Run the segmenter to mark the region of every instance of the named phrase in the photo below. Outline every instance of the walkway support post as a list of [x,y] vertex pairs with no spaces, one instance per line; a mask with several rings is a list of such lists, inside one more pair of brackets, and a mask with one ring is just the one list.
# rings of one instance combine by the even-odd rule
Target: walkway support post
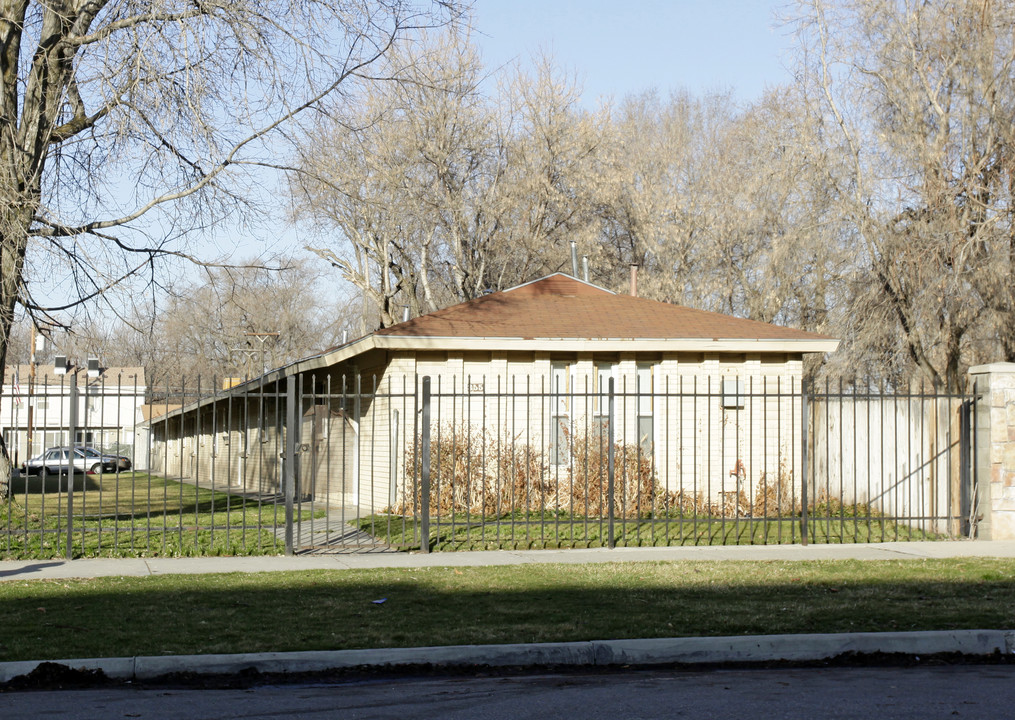
[[[74,522],[73,505],[75,472],[74,453],[77,446],[76,440],[79,411],[79,390],[77,380],[77,374],[76,369],[73,373],[66,375],[70,382],[68,423],[69,447],[69,452],[66,466],[58,471],[58,483],[65,475],[67,486],[66,560],[71,560],[73,556],[73,528]],[[83,475],[82,486],[86,483],[87,477]],[[45,478],[45,469],[41,473]]]

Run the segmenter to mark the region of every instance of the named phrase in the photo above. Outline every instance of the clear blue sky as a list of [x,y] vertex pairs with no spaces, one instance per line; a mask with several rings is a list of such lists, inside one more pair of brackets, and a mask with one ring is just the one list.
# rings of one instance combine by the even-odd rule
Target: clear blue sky
[[560,66],[578,73],[584,82],[586,104],[594,105],[600,95],[622,96],[656,87],[662,95],[682,87],[697,95],[716,90],[731,90],[743,101],[755,100],[767,85],[777,85],[791,80],[783,62],[795,42],[790,27],[779,27],[775,11],[786,7],[786,0],[475,0],[475,39],[489,68],[517,59],[524,62],[541,49],[551,51]]
[[[488,69],[519,59],[524,64],[542,49],[552,52],[560,67],[578,73],[584,85],[586,106],[594,108],[600,95],[622,96],[655,88],[664,96],[671,90],[685,88],[697,96],[715,90],[731,90],[745,103],[756,99],[766,86],[788,82],[791,76],[782,63],[795,42],[788,27],[778,27],[775,11],[786,6],[787,0],[474,0],[474,40],[479,46]],[[218,233],[220,249],[229,250],[230,240],[238,246],[232,258],[245,259],[260,252],[291,251],[300,248],[308,238],[279,220],[285,231],[277,237],[253,227],[251,232],[225,228]]]

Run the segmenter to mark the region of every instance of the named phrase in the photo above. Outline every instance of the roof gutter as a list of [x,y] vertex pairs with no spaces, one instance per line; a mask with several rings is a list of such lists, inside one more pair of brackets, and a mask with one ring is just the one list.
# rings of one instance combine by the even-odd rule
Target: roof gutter
[[497,337],[475,338],[400,336],[377,336],[375,346],[380,349],[451,350],[513,350],[546,351],[548,342],[553,342],[552,350],[566,352],[756,352],[823,353],[836,351],[840,341],[834,338],[796,339],[688,338],[601,338],[591,339],[569,338],[520,338]]

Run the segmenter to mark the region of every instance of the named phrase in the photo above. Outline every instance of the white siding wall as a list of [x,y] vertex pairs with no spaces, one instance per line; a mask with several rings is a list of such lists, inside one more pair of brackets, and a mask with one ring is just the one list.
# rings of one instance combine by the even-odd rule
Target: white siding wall
[[[571,438],[597,429],[608,417],[604,383],[612,375],[615,384],[614,435],[617,444],[639,446],[639,415],[652,425],[651,460],[660,483],[666,491],[700,496],[713,501],[741,489],[749,498],[760,482],[782,482],[783,490],[799,497],[801,416],[800,385],[802,365],[799,359],[781,357],[762,360],[760,356],[678,355],[599,357],[588,353],[560,358],[549,353],[498,355],[474,353],[445,356],[435,354],[419,356],[414,372],[431,378],[433,394],[442,398],[432,404],[433,431],[485,427],[488,434],[538,449],[545,455],[547,472],[558,473],[567,468],[554,464],[557,422],[563,422]],[[742,406],[723,407],[723,379],[741,382]],[[389,367],[388,376],[409,369],[409,363]],[[555,393],[558,383],[565,388],[562,394]]]

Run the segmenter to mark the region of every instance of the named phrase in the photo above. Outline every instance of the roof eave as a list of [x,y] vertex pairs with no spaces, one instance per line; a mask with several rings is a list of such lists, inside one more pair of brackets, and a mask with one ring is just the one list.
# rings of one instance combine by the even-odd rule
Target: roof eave
[[343,346],[271,371],[258,377],[148,420],[142,424],[158,423],[189,412],[235,394],[241,394],[253,386],[262,386],[277,382],[289,376],[321,369],[352,359],[373,349],[394,350],[468,350],[594,352],[741,352],[745,353],[768,352],[796,354],[834,352],[840,343],[838,339],[763,339],[637,338],[593,339],[567,338],[447,337],[381,335],[371,334]]
[[376,346],[376,335],[367,335],[338,348],[276,368],[260,376],[217,392],[210,396],[193,401],[166,413],[145,420],[142,424],[154,424],[176,417],[212,404],[232,395],[240,395],[255,387],[261,387],[279,382],[289,376],[311,371],[339,363],[369,351]]
[[585,352],[735,352],[826,353],[836,351],[840,340],[832,338],[791,338],[773,339],[713,338],[588,338],[446,337],[389,335],[376,337],[376,346],[383,349],[430,350],[483,350]]

